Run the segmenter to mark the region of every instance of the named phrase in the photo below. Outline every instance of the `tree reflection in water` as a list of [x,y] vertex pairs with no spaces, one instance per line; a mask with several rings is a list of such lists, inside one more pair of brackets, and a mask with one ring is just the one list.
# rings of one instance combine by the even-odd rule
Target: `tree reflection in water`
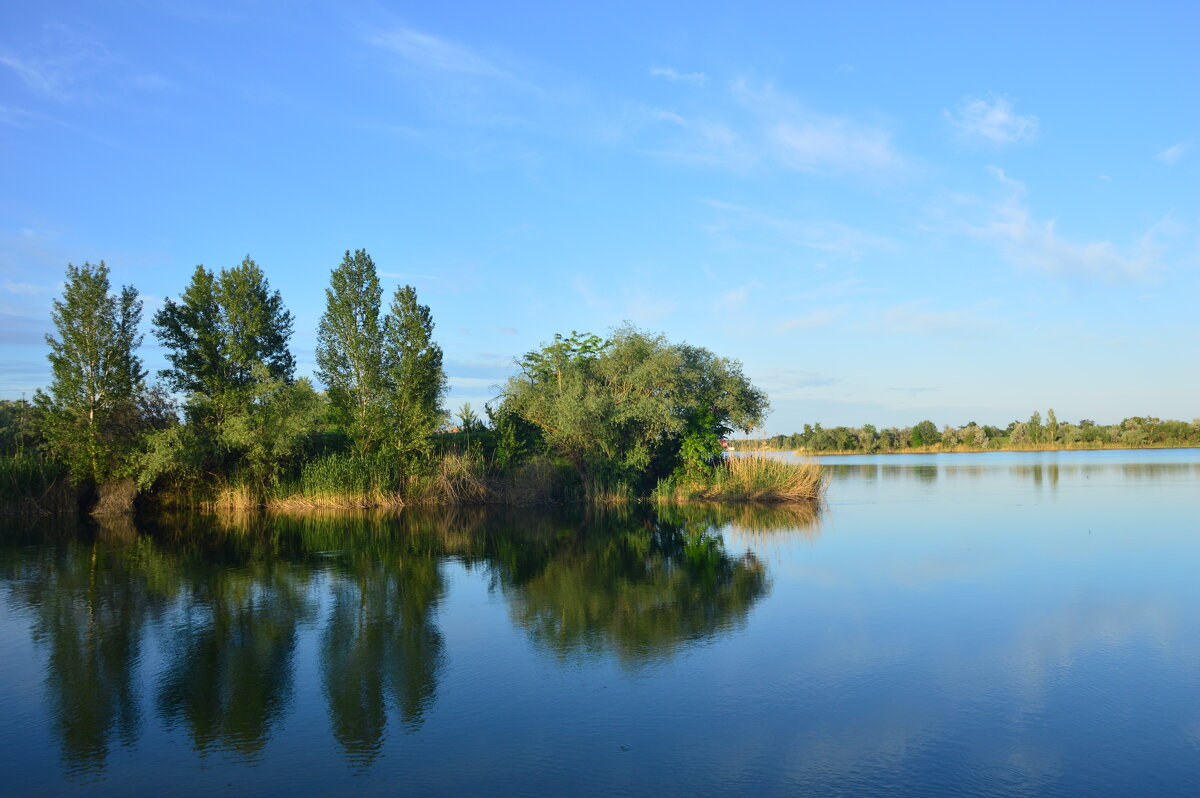
[[[45,671],[47,709],[69,773],[79,779],[102,773],[112,744],[137,742],[144,716],[138,684],[153,683],[156,715],[167,728],[183,728],[197,753],[224,752],[239,760],[256,760],[288,713],[295,690],[298,640],[316,625],[320,680],[333,736],[350,764],[366,768],[382,749],[391,713],[402,731],[416,732],[433,707],[446,655],[437,613],[447,591],[443,570],[448,557],[490,574],[492,586],[509,601],[510,616],[538,647],[557,657],[612,655],[629,668],[668,658],[690,644],[713,639],[744,622],[751,607],[768,591],[767,568],[753,553],[731,554],[722,530],[760,536],[815,527],[814,510],[690,505],[685,507],[570,508],[547,512],[483,509],[287,515],[176,516],[134,528],[130,523],[37,533],[23,543],[9,536],[0,551],[3,582],[33,617],[32,634],[48,652]],[[164,659],[157,673],[142,673],[141,652],[151,626],[160,632]]]

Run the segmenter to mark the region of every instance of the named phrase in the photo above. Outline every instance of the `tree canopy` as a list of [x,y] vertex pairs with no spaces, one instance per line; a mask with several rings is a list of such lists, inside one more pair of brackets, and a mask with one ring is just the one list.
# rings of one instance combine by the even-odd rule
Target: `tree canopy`
[[34,400],[39,412],[41,430],[48,448],[67,466],[74,478],[102,482],[115,475],[141,430],[137,401],[145,389],[143,364],[135,352],[143,339],[138,330],[143,305],[134,287],[125,285],[117,296],[110,293],[109,268],[101,261],[97,266],[86,262],[80,268],[69,264],[62,299],[54,301],[51,316],[58,336],[46,335],[53,378],[46,394],[38,390]]
[[766,396],[743,375],[741,363],[716,356],[708,350],[683,343],[676,344],[627,324],[615,330],[608,341],[591,334],[572,333],[571,337],[556,336],[554,342],[528,354],[519,362],[521,373],[506,383],[502,409],[534,425],[551,451],[571,460],[585,479],[600,477],[641,483],[658,479],[684,464],[685,452],[702,461],[720,455],[719,440],[737,428],[748,429],[760,423],[767,406]]

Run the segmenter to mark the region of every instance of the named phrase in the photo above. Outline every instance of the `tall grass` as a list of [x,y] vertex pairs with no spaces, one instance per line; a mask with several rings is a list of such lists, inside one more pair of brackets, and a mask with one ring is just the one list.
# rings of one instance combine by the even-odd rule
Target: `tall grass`
[[709,474],[693,477],[675,477],[661,482],[655,492],[655,498],[667,501],[681,500],[692,501],[802,502],[821,498],[826,490],[827,477],[817,463],[790,463],[781,459],[758,455],[735,455],[721,461]]
[[402,490],[406,477],[397,459],[381,453],[368,455],[332,454],[312,460],[304,464],[297,484],[288,486],[272,497],[272,504],[283,501],[298,506],[321,507],[383,507],[404,505]]
[[76,509],[80,498],[79,490],[69,482],[65,469],[59,464],[31,453],[0,457],[0,512],[12,514],[42,514],[66,511]]

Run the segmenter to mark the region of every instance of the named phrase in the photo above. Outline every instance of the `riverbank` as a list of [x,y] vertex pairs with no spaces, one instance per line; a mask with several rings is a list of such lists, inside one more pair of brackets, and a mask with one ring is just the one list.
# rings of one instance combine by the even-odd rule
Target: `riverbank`
[[863,450],[827,451],[815,451],[802,449],[780,448],[767,448],[748,450],[740,450],[732,449],[731,452],[742,456],[763,453],[791,453],[799,456],[810,457],[927,454],[972,454],[997,452],[1085,451],[1187,449],[1195,449],[1200,448],[1194,445],[1155,445],[1127,446],[1107,444],[1099,445],[1049,445],[982,447],[971,447],[965,446],[943,447],[939,444],[933,446],[888,450],[867,451]]
[[[264,483],[251,481],[193,481],[140,492],[133,480],[119,480],[91,489],[71,485],[60,475],[51,494],[44,490],[42,477],[0,484],[0,515],[52,515],[85,512],[95,515],[168,510],[232,511],[259,510],[290,512],[379,509],[427,506],[502,506],[521,507],[575,504],[607,505],[639,502],[796,503],[821,500],[827,479],[816,463],[786,463],[777,458],[750,456],[722,460],[701,472],[672,475],[639,492],[630,483],[582,474],[564,459],[537,455],[507,469],[497,470],[477,454],[448,452],[420,474],[401,473],[384,458],[327,457],[307,463],[296,478]],[[70,494],[69,502],[57,495],[64,490]]]

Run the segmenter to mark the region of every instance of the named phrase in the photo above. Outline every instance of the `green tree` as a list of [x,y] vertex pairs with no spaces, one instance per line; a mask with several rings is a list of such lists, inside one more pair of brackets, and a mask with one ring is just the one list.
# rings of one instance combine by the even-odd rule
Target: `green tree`
[[173,390],[209,400],[209,408],[220,420],[224,411],[236,408],[254,379],[256,365],[263,365],[270,379],[291,381],[295,363],[287,343],[292,333],[292,314],[285,309],[279,291],[272,292],[263,271],[248,257],[238,266],[215,274],[201,266],[197,266],[191,282],[177,302],[167,299],[153,318],[154,334],[167,350],[166,357],[172,367],[159,372]]
[[73,478],[101,483],[120,474],[128,465],[140,432],[138,398],[144,391],[145,372],[136,352],[143,338],[138,331],[143,306],[134,287],[125,285],[117,296],[110,293],[109,268],[101,261],[98,266],[85,262],[81,268],[69,264],[62,299],[54,301],[51,316],[58,336],[46,335],[53,379],[46,394],[39,390],[34,400],[38,413],[38,426],[49,450],[66,464]]
[[[262,418],[263,396],[277,394],[279,385],[291,385],[295,362],[288,348],[293,321],[278,291],[272,291],[262,270],[248,256],[239,266],[215,274],[199,265],[178,302],[168,299],[153,319],[154,333],[166,349],[170,367],[159,373],[171,388],[186,395],[187,430],[165,430],[150,439],[139,482],[145,487],[161,475],[189,476],[236,467],[236,459],[258,448],[244,446],[247,417]],[[227,432],[222,429],[231,418],[241,418],[238,428]],[[251,463],[251,470],[261,474],[260,463]]]
[[1052,443],[1058,440],[1059,434],[1059,425],[1053,407],[1048,410],[1044,434],[1046,441]]
[[258,364],[254,376],[250,401],[232,413],[220,429],[219,440],[226,450],[238,453],[240,462],[247,475],[261,488],[277,481],[279,476],[305,452],[306,445],[317,428],[323,409],[320,397],[306,377],[292,382],[269,376],[265,365]]
[[538,428],[547,447],[573,463],[586,485],[596,478],[636,483],[646,489],[681,465],[685,445],[693,461],[715,454],[714,446],[736,428],[748,429],[760,423],[767,406],[766,396],[744,377],[740,363],[717,357],[707,350],[685,344],[670,344],[664,337],[650,335],[628,325],[617,329],[608,343],[592,335],[557,336],[554,343],[526,355],[520,364],[522,374],[509,380],[504,392],[504,408]]
[[1027,423],[1026,427],[1030,442],[1035,444],[1043,442],[1043,429],[1041,416],[1039,412],[1034,411]]
[[373,452],[386,437],[387,425],[384,400],[389,387],[384,367],[384,322],[380,317],[381,289],[374,264],[366,251],[359,249],[352,254],[347,251],[340,265],[333,270],[326,293],[326,310],[319,323],[316,349],[317,377],[325,384],[334,420],[348,432],[357,453]]
[[418,303],[415,289],[407,285],[395,291],[389,314],[384,321],[384,366],[393,445],[402,454],[415,457],[428,450],[430,436],[441,424],[444,418],[442,401],[446,388],[442,349],[432,338],[434,326],[429,307]]
[[913,427],[910,434],[913,447],[929,446],[942,440],[933,421],[927,419],[920,422]]

